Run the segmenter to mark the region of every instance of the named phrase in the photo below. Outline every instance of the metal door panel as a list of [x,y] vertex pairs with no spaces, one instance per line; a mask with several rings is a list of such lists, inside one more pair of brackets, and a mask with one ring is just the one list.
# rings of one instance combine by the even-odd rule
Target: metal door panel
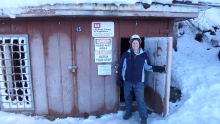
[[105,76],[105,99],[106,113],[108,113],[117,112],[119,109],[119,88],[116,84],[116,79],[117,75],[115,66],[116,66],[119,60],[118,60],[120,55],[118,51],[119,51],[120,45],[119,46],[120,42],[119,32],[120,30],[119,21],[114,21],[114,29],[115,29],[114,33],[115,33],[113,38],[112,39],[112,60],[111,67],[112,65],[111,72],[112,75],[108,76]]
[[43,115],[44,114],[48,114],[48,108],[47,91],[46,87],[47,88],[45,72],[44,50],[43,42],[43,38],[42,25],[41,21],[28,21],[27,28],[28,26],[28,34],[30,45],[29,45],[30,47],[29,52],[30,50],[30,55],[31,71],[32,75],[33,91],[35,107],[35,114]]
[[58,23],[57,21],[53,21],[49,20],[51,21],[44,21],[44,42],[45,50],[44,48],[45,56],[46,75],[47,89],[48,101],[49,113],[50,115],[54,115],[56,117],[62,117],[63,113],[63,103],[61,77],[61,73],[60,66],[61,68],[60,61],[60,53],[58,31]]
[[75,109],[76,105],[75,104],[75,99],[77,102],[77,97],[75,96],[77,91],[74,87],[75,84],[74,75],[75,72],[72,72],[72,69],[69,69],[68,66],[74,66],[75,64],[73,58],[74,51],[71,50],[73,50],[72,47],[74,47],[72,42],[71,35],[71,23],[73,22],[66,20],[59,20],[59,29],[58,33],[59,41],[60,50],[59,48],[60,56],[60,63],[61,77],[62,87],[63,113],[63,117],[66,117],[76,115],[76,111]]
[[[93,37],[91,36],[90,54],[91,58],[90,63],[91,61],[90,67],[91,65],[91,114],[93,114],[99,116],[104,114],[105,112],[105,76],[102,76],[98,75],[98,65],[103,65],[104,63],[95,63],[95,57],[94,53],[95,49],[94,39],[97,37]],[[94,21],[90,21],[88,30],[91,31],[92,29],[91,30],[92,22]],[[110,63],[105,63],[107,64],[109,64]]]
[[[167,70],[166,73],[151,72],[147,72],[145,78],[146,76],[147,81],[146,83],[145,96],[146,102],[149,108],[153,109],[155,113],[162,114],[162,112],[164,117],[167,116],[168,110],[169,112],[168,107],[169,105],[167,101],[169,101],[169,97],[170,81],[171,65],[167,65],[171,63],[171,60],[168,61],[168,57],[170,60],[170,45],[168,45],[168,41],[170,44],[172,38],[162,37],[157,37],[155,38],[145,38],[145,50],[149,56],[150,62],[151,65],[162,66],[166,65]],[[150,97],[149,94],[153,96]]]
[[[90,116],[88,115],[92,112],[91,111],[91,87],[90,81],[91,82],[90,76],[91,78],[91,73],[93,73],[93,70],[91,70],[90,61],[91,54],[89,53],[91,52],[90,48],[91,44],[90,35],[90,30],[87,29],[91,26],[88,21],[84,20],[74,21],[74,26],[72,29],[73,33],[75,33],[75,37],[74,40],[76,43],[75,51],[77,68],[76,73],[76,78],[78,89],[78,102],[79,116],[83,117]],[[81,32],[75,32],[75,28],[77,27],[81,27]]]

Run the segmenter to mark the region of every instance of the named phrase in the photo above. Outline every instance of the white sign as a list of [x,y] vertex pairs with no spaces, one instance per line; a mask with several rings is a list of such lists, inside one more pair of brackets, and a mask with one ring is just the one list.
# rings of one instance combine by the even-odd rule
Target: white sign
[[95,37],[114,37],[114,22],[92,22],[92,36]]
[[95,38],[95,50],[112,50],[112,38]]
[[111,75],[111,65],[98,65],[98,75]]
[[99,63],[112,62],[112,51],[95,51],[95,63]]

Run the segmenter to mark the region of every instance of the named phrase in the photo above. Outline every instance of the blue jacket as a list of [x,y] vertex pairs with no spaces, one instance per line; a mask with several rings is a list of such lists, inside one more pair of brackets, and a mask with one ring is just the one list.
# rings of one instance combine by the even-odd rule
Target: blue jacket
[[118,69],[118,73],[117,77],[121,77],[122,75],[123,80],[131,82],[144,82],[145,78],[145,71],[143,70],[149,71],[153,71],[152,68],[153,67],[147,64],[149,63],[148,58],[146,52],[144,52],[140,47],[140,52],[135,53],[131,53],[131,59],[129,59],[130,55],[130,49],[123,54],[121,60],[120,59],[120,64]]

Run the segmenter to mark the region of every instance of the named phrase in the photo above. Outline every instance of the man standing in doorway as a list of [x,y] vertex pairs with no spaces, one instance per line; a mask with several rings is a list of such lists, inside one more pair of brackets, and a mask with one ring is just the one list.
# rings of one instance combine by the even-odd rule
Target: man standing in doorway
[[147,124],[147,120],[148,116],[147,113],[147,109],[144,97],[144,85],[145,71],[143,70],[149,71],[160,72],[165,71],[165,67],[157,66],[150,66],[146,52],[144,52],[140,46],[141,46],[141,39],[138,35],[134,34],[136,35],[131,36],[130,41],[129,39],[130,47],[125,53],[123,53],[118,70],[117,81],[117,85],[124,88],[124,93],[125,105],[126,113],[123,117],[123,119],[127,120],[128,119],[132,116],[132,99],[133,95],[131,91],[133,90],[134,92],[138,107],[141,120],[141,124]]

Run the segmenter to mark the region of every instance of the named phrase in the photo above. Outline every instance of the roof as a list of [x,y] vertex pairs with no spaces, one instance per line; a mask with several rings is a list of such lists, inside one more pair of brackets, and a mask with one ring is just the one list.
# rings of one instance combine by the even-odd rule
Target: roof
[[[62,16],[96,16],[115,17],[115,16],[122,17],[136,17],[134,18],[143,17],[167,17],[172,18],[185,19],[196,18],[198,15],[200,9],[203,8],[208,8],[208,6],[199,4],[193,4],[188,2],[182,2],[167,0],[168,4],[164,4],[158,3],[156,2],[161,0],[150,0],[152,1],[156,1],[150,4],[138,2],[134,4],[122,4],[118,5],[114,4],[89,3],[71,4],[47,4],[36,6],[30,6],[27,8],[19,8],[14,12],[10,8],[11,12],[3,11],[5,10],[0,11],[0,18],[6,18],[11,17],[9,18],[24,17],[41,17]],[[168,3],[171,1],[173,3]],[[132,1],[136,1],[138,0],[134,0]]]

